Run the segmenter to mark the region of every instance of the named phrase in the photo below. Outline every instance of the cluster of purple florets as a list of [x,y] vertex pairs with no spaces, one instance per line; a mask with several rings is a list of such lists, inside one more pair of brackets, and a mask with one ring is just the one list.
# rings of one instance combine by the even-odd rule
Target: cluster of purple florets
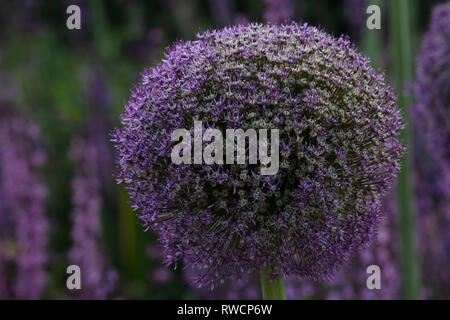
[[[190,267],[201,270],[196,285],[212,287],[227,278],[234,280],[269,267],[273,272],[272,277],[289,276],[319,278],[329,276],[356,251],[374,239],[381,212],[382,198],[396,175],[404,148],[397,138],[403,126],[392,89],[385,84],[383,75],[371,69],[369,59],[359,54],[346,37],[335,38],[319,29],[303,24],[290,23],[282,26],[255,24],[226,28],[220,31],[212,30],[198,35],[194,42],[180,42],[169,48],[162,63],[144,72],[141,83],[135,87],[122,115],[122,127],[112,135],[118,151],[118,181],[127,184],[133,206],[145,226],[156,231],[166,251],[165,262],[170,265],[182,260]],[[204,128],[231,129],[280,129],[280,169],[274,176],[260,175],[259,165],[176,165],[171,162],[171,133],[178,128],[193,128],[193,120],[202,120]]]

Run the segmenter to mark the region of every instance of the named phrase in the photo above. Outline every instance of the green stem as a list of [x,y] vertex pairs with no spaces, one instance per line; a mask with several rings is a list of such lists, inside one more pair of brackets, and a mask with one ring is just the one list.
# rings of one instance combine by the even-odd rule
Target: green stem
[[403,295],[405,299],[418,299],[420,295],[420,279],[418,257],[417,258],[415,235],[415,218],[413,205],[414,201],[411,175],[413,171],[412,154],[412,134],[411,125],[408,108],[412,101],[411,97],[404,94],[404,85],[410,82],[413,77],[413,63],[411,25],[410,17],[411,13],[410,0],[391,0],[390,4],[391,44],[392,48],[394,75],[398,96],[398,102],[403,114],[407,127],[402,133],[401,137],[407,148],[407,154],[403,157],[401,165],[402,168],[398,180],[398,197],[399,229],[401,236],[401,259]]
[[270,281],[268,274],[272,273],[270,269],[266,268],[260,272],[261,282],[262,295],[264,300],[287,300],[286,293],[284,278],[280,278],[272,281]]

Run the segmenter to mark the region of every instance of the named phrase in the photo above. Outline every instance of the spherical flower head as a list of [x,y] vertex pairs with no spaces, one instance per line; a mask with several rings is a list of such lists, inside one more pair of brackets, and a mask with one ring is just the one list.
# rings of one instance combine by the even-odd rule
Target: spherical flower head
[[412,108],[412,114],[414,118],[416,127],[424,138],[429,150],[439,162],[442,170],[442,179],[447,186],[447,190],[450,183],[450,148],[448,147],[450,143],[450,29],[450,25],[448,22],[450,18],[450,2],[446,2],[448,3],[435,6],[432,13],[430,26],[428,31],[424,34],[422,44],[421,50],[418,55],[417,62],[416,79],[414,85],[414,90],[416,101]]
[[[371,68],[368,58],[361,56],[345,36],[337,39],[319,29],[303,24],[290,23],[283,25],[249,24],[201,33],[193,42],[180,42],[169,48],[162,63],[144,72],[141,83],[135,87],[122,115],[122,127],[112,135],[118,151],[117,182],[125,182],[131,196],[132,206],[139,214],[144,226],[157,232],[166,252],[165,263],[171,265],[183,260],[185,265],[202,271],[195,284],[212,288],[226,279],[236,280],[266,268],[272,269],[272,277],[288,276],[314,278],[328,277],[359,248],[365,246],[374,238],[380,217],[381,199],[397,174],[404,149],[397,137],[403,125],[393,91],[385,83],[382,75]],[[194,128],[194,120],[202,120],[203,128],[230,129],[279,129],[279,171],[274,175],[261,175],[260,165],[246,164],[175,164],[170,160],[173,143],[170,136],[176,128]]]

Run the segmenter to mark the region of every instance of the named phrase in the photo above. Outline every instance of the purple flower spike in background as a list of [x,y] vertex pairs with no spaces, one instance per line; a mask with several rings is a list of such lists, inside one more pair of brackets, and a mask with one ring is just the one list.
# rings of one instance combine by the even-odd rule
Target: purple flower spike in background
[[[10,108],[0,104],[0,178],[1,182],[0,217],[1,222],[0,231],[0,277],[5,279],[0,279],[0,298],[37,299],[41,298],[46,282],[47,247],[49,235],[49,224],[46,214],[46,208],[45,204],[47,192],[39,172],[45,161],[46,156],[42,147],[42,140],[39,129],[33,122],[18,115]],[[9,264],[15,265],[16,271],[14,275],[8,274],[6,266]]]
[[100,165],[97,144],[93,143],[93,140],[77,137],[72,143],[70,155],[76,166],[76,174],[72,182],[73,193],[73,210],[72,214],[73,222],[73,226],[72,235],[73,245],[69,253],[69,260],[71,264],[78,265],[81,270],[83,287],[78,296],[83,299],[105,299],[114,290],[115,280],[115,271],[105,271],[104,251],[101,239],[102,235],[101,222],[102,196],[100,192],[101,182],[99,175],[99,167]]
[[428,148],[441,166],[442,174],[441,180],[447,190],[450,190],[450,77],[450,2],[434,7],[432,14],[430,27],[423,37],[421,50],[418,56],[417,63],[416,79],[414,85],[414,91],[416,98],[416,103],[412,108],[412,114],[414,118],[414,123],[418,130],[423,135]]
[[[292,23],[283,25],[252,24],[209,31],[198,35],[195,41],[178,43],[169,48],[162,63],[143,72],[141,84],[135,87],[122,115],[122,127],[112,135],[117,149],[117,181],[126,183],[133,207],[138,213],[143,225],[156,231],[165,249],[165,264],[176,266],[181,259],[188,268],[198,269],[199,275],[194,281],[197,286],[213,288],[227,279],[235,281],[263,271],[272,279],[288,277],[320,279],[329,277],[358,250],[367,246],[376,238],[376,230],[381,218],[383,198],[399,170],[399,161],[405,150],[397,137],[404,126],[395,102],[396,98],[391,88],[385,84],[383,75],[371,69],[369,59],[359,54],[346,37],[336,38],[314,27]],[[204,165],[174,164],[171,160],[171,134],[177,128],[193,128],[194,119],[203,121],[204,127],[224,129],[279,129],[280,167],[276,175],[261,175],[257,165]]]
[[[429,298],[440,297],[450,298],[448,265],[450,261],[450,161],[450,27],[450,2],[435,6],[432,11],[430,27],[423,37],[421,49],[417,57],[416,79],[413,87],[416,99],[416,103],[411,107],[418,142],[416,159],[417,171],[415,172],[417,200],[419,228],[421,240],[420,247],[423,258],[423,276],[426,289],[425,296]],[[432,159],[427,159],[426,152],[422,146],[421,141],[425,144],[431,155]]]
[[[417,143],[415,146],[415,163],[416,167],[415,176],[415,191],[417,195],[418,220],[419,242],[419,247],[422,258],[422,276],[425,289],[423,293],[424,298],[432,298],[439,297],[450,298],[450,275],[447,268],[450,263],[450,191],[447,182],[447,186],[442,181],[443,176],[442,171],[443,166],[429,156],[424,147],[424,143]],[[421,135],[416,140],[422,142]]]

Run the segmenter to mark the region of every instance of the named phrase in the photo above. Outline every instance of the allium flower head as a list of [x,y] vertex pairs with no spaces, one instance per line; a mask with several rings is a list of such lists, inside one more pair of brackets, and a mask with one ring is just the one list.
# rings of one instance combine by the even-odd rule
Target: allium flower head
[[[113,134],[113,140],[118,150],[118,182],[125,182],[131,195],[132,206],[138,212],[144,226],[156,230],[166,251],[165,263],[172,265],[183,259],[185,264],[203,272],[195,283],[212,287],[226,279],[237,279],[265,268],[272,268],[274,277],[285,276],[316,278],[327,277],[358,249],[373,240],[380,217],[382,198],[399,169],[399,159],[405,150],[397,138],[403,126],[401,116],[395,104],[395,94],[385,83],[382,75],[371,69],[369,59],[357,53],[355,47],[344,37],[337,39],[314,27],[292,23],[280,26],[274,25],[252,24],[208,31],[198,35],[195,41],[178,43],[169,48],[162,63],[143,72],[141,83],[135,87],[122,115],[122,127]],[[192,128],[194,119],[203,121],[204,127],[220,129],[279,129],[280,167],[276,175],[260,175],[259,165],[217,165],[175,164],[171,162],[171,133],[177,128]]]

